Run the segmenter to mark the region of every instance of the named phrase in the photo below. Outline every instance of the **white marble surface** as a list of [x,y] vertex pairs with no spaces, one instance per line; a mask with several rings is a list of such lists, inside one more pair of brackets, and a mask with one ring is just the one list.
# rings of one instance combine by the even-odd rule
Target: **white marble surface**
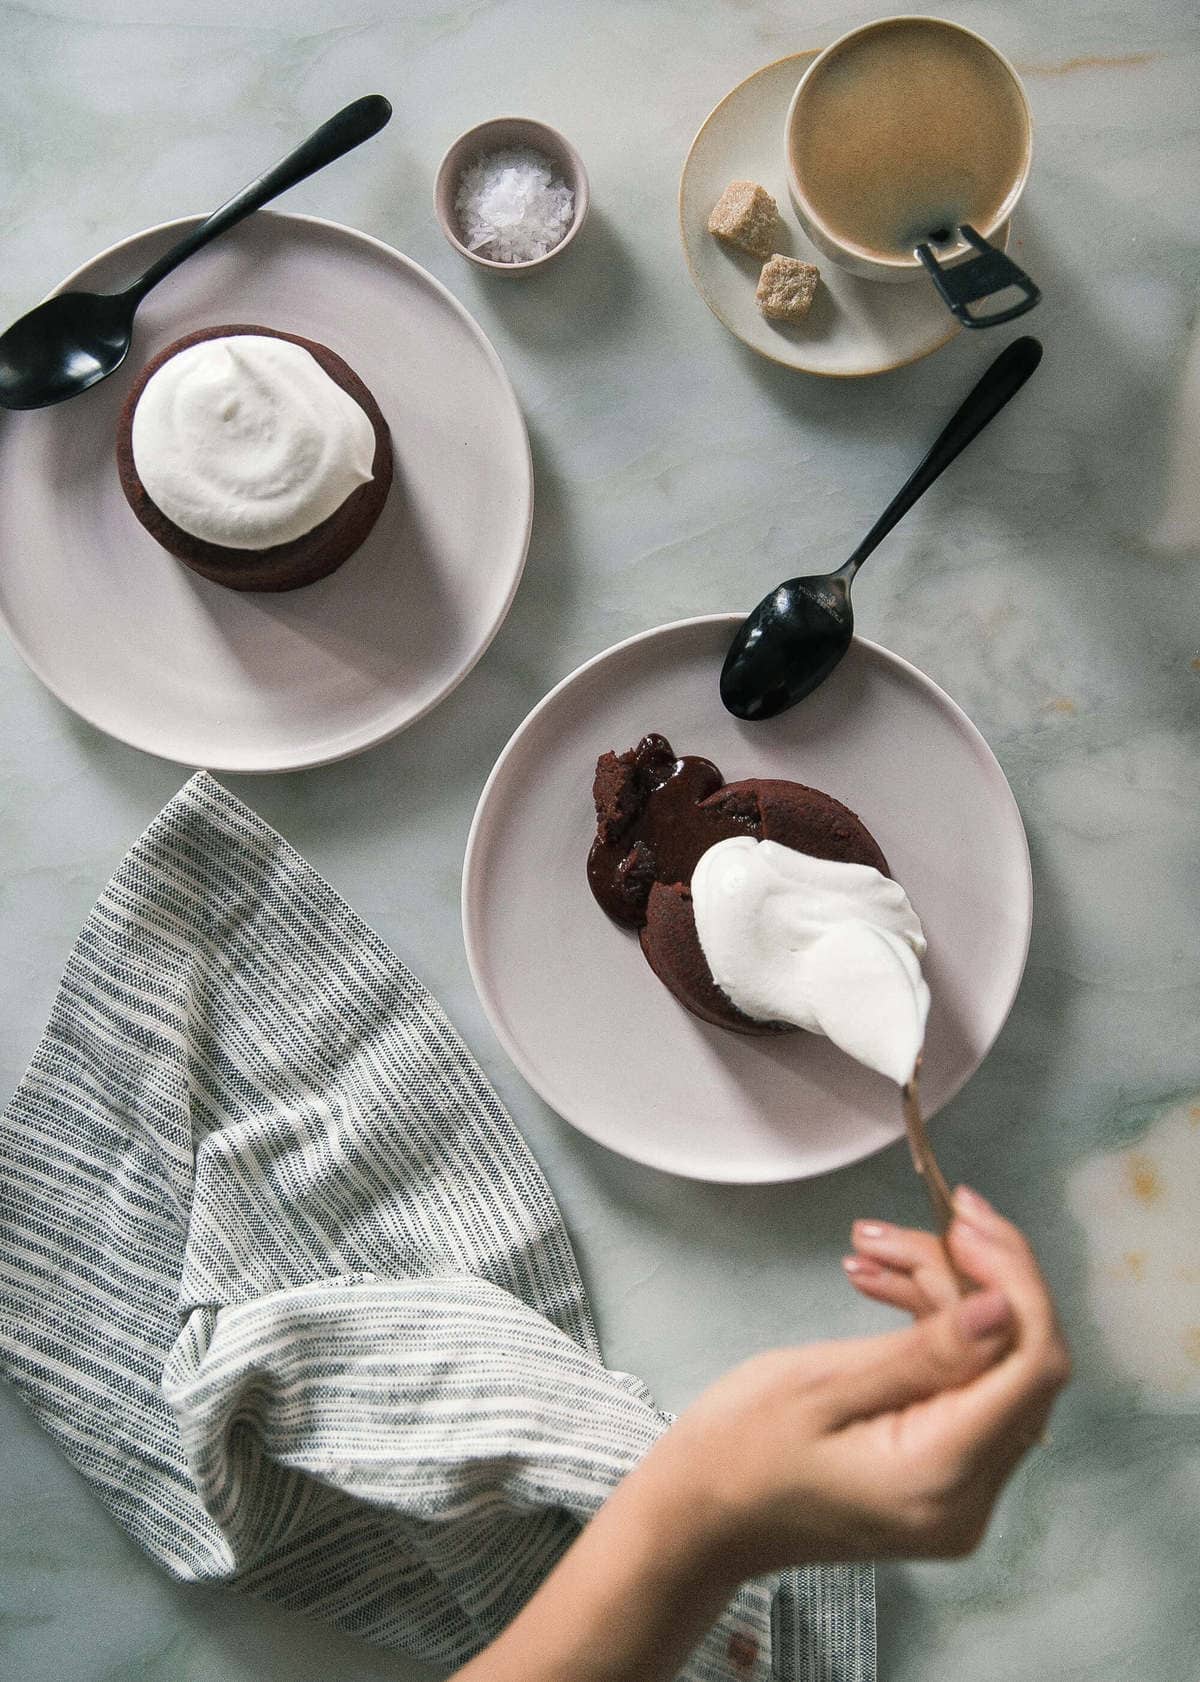
[[[876,12],[871,2],[801,8],[764,0],[536,4],[534,0],[290,0],[39,0],[0,6],[0,317],[15,316],[93,251],[144,225],[211,206],[353,95],[386,91],[397,115],[371,147],[294,192],[287,204],[363,227],[429,267],[475,313],[505,359],[529,418],[539,498],[526,580],[497,643],[459,691],[413,730],[359,760],[293,777],[231,779],[435,988],[517,1117],[560,1198],[590,1284],[609,1361],[638,1371],[675,1407],[739,1356],[778,1340],[864,1331],[887,1317],[850,1296],[836,1265],[853,1214],[920,1219],[922,1202],[900,1147],[820,1183],[734,1192],[644,1172],[577,1137],[535,1099],[498,1050],[472,993],[458,931],[458,883],[467,825],[489,764],[529,706],[581,659],[628,633],[688,613],[747,606],[801,559],[842,559],[1000,341],[981,334],[879,381],[823,383],[751,359],[689,289],[674,218],[679,167],[693,133],[717,97],[762,62],[825,41]],[[1194,1212],[1200,1151],[1200,930],[1197,926],[1200,657],[1200,351],[1195,343],[1200,212],[1200,27],[1192,0],[1062,6],[991,0],[952,13],[998,42],[1026,73],[1037,125],[1035,170],[1016,232],[1047,299],[1030,323],[1047,345],[1036,383],[889,540],[856,591],[861,629],[921,665],[968,710],[998,753],[1022,806],[1033,852],[1037,913],[1027,980],[996,1050],[936,1129],[948,1172],[971,1179],[1027,1226],[1060,1292],[1079,1367],[1052,1438],[1019,1475],[981,1552],[964,1565],[892,1568],[880,1574],[881,1675],[889,1682],[1192,1682],[1200,1640],[1196,1566],[1200,1511],[1200,1277]],[[418,1677],[414,1666],[230,1595],[173,1586],[140,1556],[4,1391],[0,1520],[0,1671],[23,1682],[136,1677],[196,1682]],[[51,700],[2,642],[0,1048],[6,1092],[21,1076],[78,924],[125,848],[186,775],[101,737]],[[441,240],[430,205],[436,161],[459,130],[507,109],[545,118],[571,135],[592,173],[593,220],[562,264],[519,284],[469,270]]]

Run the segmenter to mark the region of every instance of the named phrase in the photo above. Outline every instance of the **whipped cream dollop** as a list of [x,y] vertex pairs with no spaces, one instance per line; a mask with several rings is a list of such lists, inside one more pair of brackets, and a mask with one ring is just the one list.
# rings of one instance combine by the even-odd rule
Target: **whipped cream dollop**
[[153,502],[178,527],[199,539],[227,547],[258,551],[296,540],[333,514],[356,488],[372,479],[375,433],[367,413],[327,374],[306,348],[283,339],[245,334],[204,340],[171,356],[151,377],[137,403],[130,432],[135,471]]
[[904,1085],[911,1077],[923,1043],[930,996],[919,965],[927,947],[921,925],[902,887],[871,866],[819,859],[771,841],[745,836],[722,840],[703,853],[692,876],[691,890],[697,935],[713,978],[735,1007],[758,1021],[785,1022],[826,1036],[860,1062]]

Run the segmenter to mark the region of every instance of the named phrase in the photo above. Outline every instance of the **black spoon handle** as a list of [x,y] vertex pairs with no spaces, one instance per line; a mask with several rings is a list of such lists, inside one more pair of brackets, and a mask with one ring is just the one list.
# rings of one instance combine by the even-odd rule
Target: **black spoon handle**
[[377,93],[355,100],[326,122],[288,155],[236,194],[156,261],[127,291],[138,300],[189,256],[276,197],[370,138],[387,123],[393,110],[388,100]]
[[1013,342],[992,362],[932,446],[924,459],[892,500],[839,572],[849,580],[891,529],[1024,384],[1042,359],[1042,345],[1038,340],[1025,335]]

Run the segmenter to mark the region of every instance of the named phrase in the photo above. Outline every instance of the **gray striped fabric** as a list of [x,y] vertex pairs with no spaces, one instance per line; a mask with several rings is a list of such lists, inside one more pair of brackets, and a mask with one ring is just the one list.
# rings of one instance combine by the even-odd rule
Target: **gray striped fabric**
[[[39,1419],[133,1537],[179,1579],[224,1582],[434,1662],[462,1663],[510,1619],[588,1518],[670,1422],[636,1378],[605,1368],[578,1272],[554,1198],[514,1126],[434,999],[287,844],[209,776],[197,774],[130,853],[89,917],[69,962],[46,1033],[0,1129],[0,1361]],[[870,1572],[837,1567],[744,1587],[683,1672],[690,1682],[872,1682],[875,1672]]]

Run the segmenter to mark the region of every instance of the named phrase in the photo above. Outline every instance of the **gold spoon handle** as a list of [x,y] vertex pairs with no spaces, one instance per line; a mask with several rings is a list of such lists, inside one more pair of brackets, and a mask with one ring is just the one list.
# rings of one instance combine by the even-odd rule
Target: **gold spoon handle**
[[977,1288],[975,1282],[966,1278],[955,1265],[946,1244],[947,1235],[954,1216],[952,1192],[933,1151],[921,1112],[919,1097],[919,1075],[921,1060],[919,1056],[912,1075],[902,1092],[904,1117],[913,1165],[924,1184],[931,1204],[935,1225],[952,1270],[964,1293]]
[[919,1057],[912,1076],[903,1089],[903,1110],[911,1156],[915,1170],[925,1183],[939,1235],[945,1236],[953,1218],[952,1193],[933,1151],[921,1112],[919,1097],[919,1079],[920,1061]]
[[[928,1137],[919,1103],[919,1075],[921,1060],[919,1055],[911,1079],[902,1090],[904,1119],[914,1167],[925,1184],[946,1258],[963,1295],[980,1289],[978,1284],[963,1274],[955,1265],[947,1244],[947,1234],[954,1215],[952,1193],[937,1161]],[[1031,1444],[1047,1446],[1052,1442],[1048,1429],[1041,1431]]]

